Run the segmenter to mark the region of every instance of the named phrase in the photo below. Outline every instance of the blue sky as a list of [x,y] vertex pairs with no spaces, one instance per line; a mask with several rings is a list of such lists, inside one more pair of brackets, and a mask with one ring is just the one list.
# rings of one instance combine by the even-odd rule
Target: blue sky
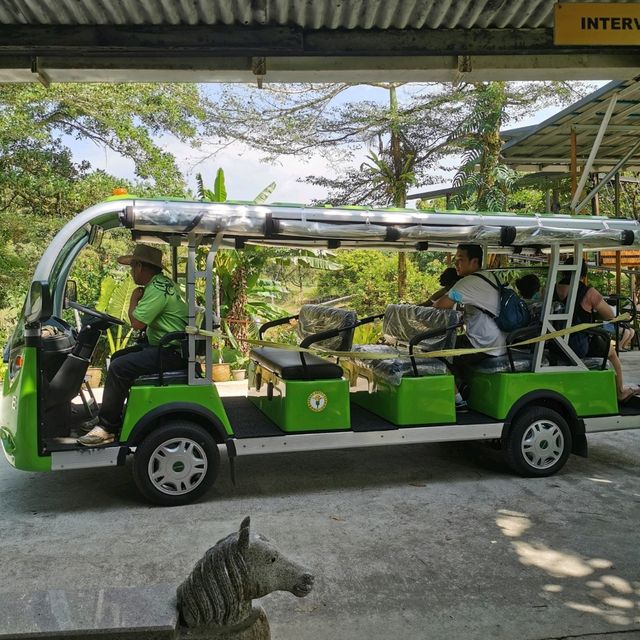
[[[252,199],[269,183],[276,182],[276,189],[269,200],[275,202],[307,202],[325,197],[327,191],[298,181],[308,175],[337,175],[343,166],[317,154],[302,158],[286,157],[275,163],[266,163],[260,160],[260,154],[241,144],[233,143],[209,157],[213,148],[205,139],[202,149],[196,149],[172,139],[164,139],[161,144],[176,157],[179,167],[191,188],[195,190],[195,173],[202,173],[206,183],[212,186],[216,168],[221,167],[225,170],[228,196],[233,199]],[[67,140],[77,160],[88,160],[94,169],[101,169],[117,177],[133,178],[133,162],[88,141]],[[359,86],[350,90],[348,95],[344,94],[338,99],[376,100],[386,97],[386,92],[372,87]],[[541,122],[564,107],[552,107],[541,110],[518,122],[509,124],[509,128],[531,125]],[[212,96],[220,89],[217,85],[205,85],[205,91]],[[448,176],[443,173],[443,184],[454,175],[452,171]],[[594,90],[605,83],[594,83]],[[363,147],[362,160],[368,150]],[[453,157],[450,166],[457,164]],[[421,185],[417,185],[414,189],[419,192]]]

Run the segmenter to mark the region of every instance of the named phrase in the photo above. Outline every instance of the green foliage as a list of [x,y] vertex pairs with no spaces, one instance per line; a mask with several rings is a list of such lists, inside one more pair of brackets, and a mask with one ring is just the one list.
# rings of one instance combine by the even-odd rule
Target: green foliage
[[[347,305],[357,311],[359,315],[369,315],[382,312],[387,304],[401,302],[397,297],[396,286],[397,254],[365,250],[337,251],[336,261],[343,266],[340,271],[331,274],[321,273],[318,280],[317,295],[322,298],[336,298],[350,295],[354,296]],[[434,272],[437,268],[437,274],[420,272],[412,260],[407,260],[407,302],[419,303],[427,299],[430,293],[439,289],[438,276],[443,268],[441,263],[434,264]]]
[[[460,153],[459,140],[465,136],[465,124],[480,122],[472,107],[479,85],[468,83],[393,83],[375,82],[356,86],[344,84],[305,84],[267,85],[259,92],[248,86],[225,87],[212,109],[216,112],[211,119],[212,130],[221,138],[238,140],[262,152],[270,160],[284,156],[307,157],[311,151],[326,157],[336,169],[336,177],[321,175],[309,176],[306,181],[331,191],[324,201],[338,204],[388,205],[394,203],[398,193],[377,187],[371,182],[392,167],[394,177],[414,175],[417,184],[425,185],[443,181],[438,174],[447,155]],[[505,106],[502,122],[516,121],[536,110],[554,104],[569,104],[591,89],[583,84],[560,82],[512,82],[505,85]],[[371,150],[386,166],[380,166],[373,158],[363,165],[360,159],[366,150]],[[410,155],[412,166],[406,165]]]
[[[199,135],[209,120],[207,103],[195,85],[141,84],[55,84],[45,88],[37,84],[5,84],[0,94],[0,342],[4,345],[23,300],[35,266],[55,233],[74,215],[110,195],[114,186],[123,186],[141,196],[182,196],[185,192],[183,178],[172,155],[164,150],[160,137],[172,136],[183,142],[197,144]],[[110,149],[133,161],[138,182],[131,183],[92,169],[88,162],[75,162],[66,141],[72,138]],[[79,256],[71,276],[76,280],[80,299],[86,304],[95,304],[100,282],[111,267],[113,254],[119,247],[118,242],[98,251],[87,248]]]
[[497,211],[506,209],[506,195],[513,185],[518,175],[514,171],[499,161],[501,145],[500,130],[506,114],[506,107],[508,99],[506,83],[502,82],[477,83],[471,113],[463,126],[453,133],[450,140],[459,146],[464,152],[462,165],[454,178],[453,186],[461,191],[453,198],[452,205],[457,208],[485,211]]
[[[256,334],[258,324],[287,315],[285,310],[276,303],[287,296],[288,290],[278,278],[264,277],[269,265],[278,265],[280,269],[339,269],[340,266],[330,261],[321,253],[305,250],[285,250],[264,248],[248,245],[242,250],[220,250],[216,255],[214,267],[220,283],[221,298],[220,302],[221,316],[230,320],[230,334],[242,352],[246,351],[245,339]],[[196,178],[198,195],[201,199],[214,202],[224,202],[227,196],[223,169],[218,168],[213,191],[206,188],[201,173],[197,174]],[[271,183],[259,193],[253,202],[264,203],[275,188],[275,183]],[[204,269],[206,257],[204,251],[199,251],[198,258],[200,269]]]
[[258,194],[254,200],[254,204],[264,204],[275,189],[276,187],[276,182],[272,182],[266,187]]
[[[0,98],[0,147],[3,163],[26,170],[32,161],[37,161],[41,167],[46,167],[48,160],[53,160],[52,173],[68,180],[73,169],[68,149],[62,144],[61,135],[89,140],[133,160],[137,176],[144,180],[152,180],[156,187],[167,195],[181,195],[184,190],[183,180],[173,157],[156,142],[155,137],[169,134],[182,141],[195,143],[197,135],[207,121],[206,104],[195,85],[147,84],[54,84],[47,88],[37,84],[4,84]],[[22,175],[15,175],[15,183],[19,186]],[[89,167],[85,164],[79,166],[81,170]]]
[[[132,293],[136,286],[131,277],[118,281],[108,275],[102,280],[99,299],[96,305],[96,309],[129,323],[128,310]],[[130,327],[119,325],[107,329],[106,333],[109,355],[113,355],[116,351],[126,348],[134,330]]]
[[354,332],[353,344],[377,344],[381,339],[383,335],[382,330],[382,325],[381,321],[377,320],[372,322],[358,326]]

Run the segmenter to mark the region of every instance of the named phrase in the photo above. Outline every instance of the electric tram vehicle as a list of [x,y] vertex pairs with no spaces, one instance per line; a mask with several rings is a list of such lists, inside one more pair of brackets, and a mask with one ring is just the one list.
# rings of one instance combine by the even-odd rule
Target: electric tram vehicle
[[[621,249],[640,245],[640,225],[637,221],[585,216],[495,214],[363,208],[317,208],[301,206],[139,199],[122,195],[90,208],[73,218],[54,238],[37,265],[19,320],[3,355],[7,366],[0,406],[0,438],[6,459],[18,470],[46,471],[123,465],[131,455],[135,484],[147,500],[164,505],[185,504],[201,496],[213,484],[220,467],[220,447],[226,447],[232,472],[235,458],[242,456],[421,443],[483,440],[498,443],[509,466],[521,476],[550,476],[562,468],[570,454],[587,455],[587,434],[640,427],[640,405],[618,405],[614,372],[607,368],[607,356],[580,359],[568,345],[583,253],[601,248]],[[247,395],[222,398],[212,380],[212,338],[219,329],[214,310],[214,258],[217,251],[250,245],[298,248],[349,248],[412,251],[454,251],[459,242],[480,244],[486,253],[548,255],[547,284],[538,321],[507,336],[507,355],[485,359],[469,372],[468,413],[455,412],[455,381],[448,365],[456,334],[462,330],[460,311],[390,303],[378,316],[359,318],[353,310],[316,304],[304,305],[296,316],[299,348],[270,342],[270,330],[292,318],[265,323],[251,347]],[[181,341],[187,368],[138,377],[129,391],[119,438],[111,444],[88,449],[75,442],[76,427],[96,414],[97,405],[86,392],[86,375],[102,331],[122,321],[75,302],[66,284],[79,251],[104,232],[125,227],[135,241],[170,246],[174,270],[186,292],[189,312],[187,332],[167,338]],[[386,344],[354,345],[354,328],[381,318]],[[562,274],[570,279],[566,310],[554,308],[553,285]],[[79,332],[63,319],[63,310],[71,305],[83,316]],[[178,256],[186,257],[186,274],[176,272]],[[206,268],[198,269],[197,251],[206,252]],[[574,265],[564,265],[561,255],[574,254]],[[195,290],[204,292],[204,305]]]

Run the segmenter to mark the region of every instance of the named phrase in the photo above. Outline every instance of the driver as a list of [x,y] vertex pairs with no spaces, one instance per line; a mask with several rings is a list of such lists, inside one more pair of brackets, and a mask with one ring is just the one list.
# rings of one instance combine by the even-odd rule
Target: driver
[[[157,248],[137,243],[132,255],[121,256],[117,259],[120,264],[130,265],[133,280],[138,286],[131,295],[128,313],[131,326],[137,330],[146,330],[147,343],[121,350],[113,355],[105,383],[102,404],[98,415],[99,423],[87,434],[77,439],[78,443],[89,447],[113,443],[120,428],[124,404],[134,379],[141,375],[158,373],[159,342],[166,333],[184,330],[187,323],[187,308],[177,285],[163,273],[162,252]],[[163,347],[163,369],[174,370],[185,368],[185,363],[179,347]]]

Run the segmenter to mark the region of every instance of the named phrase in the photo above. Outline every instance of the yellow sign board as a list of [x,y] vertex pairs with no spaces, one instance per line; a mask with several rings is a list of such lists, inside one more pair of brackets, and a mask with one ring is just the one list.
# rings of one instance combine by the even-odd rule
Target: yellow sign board
[[600,45],[627,46],[640,45],[640,3],[633,2],[623,3],[601,2],[603,3],[557,3],[554,8],[554,45]]

